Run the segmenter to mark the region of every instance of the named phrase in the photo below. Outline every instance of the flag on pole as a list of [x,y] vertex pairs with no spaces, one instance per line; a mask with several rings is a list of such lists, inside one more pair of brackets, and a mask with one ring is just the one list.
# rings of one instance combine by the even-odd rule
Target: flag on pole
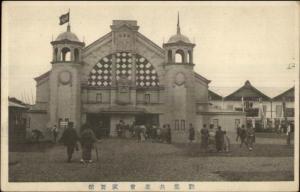
[[69,11],[68,13],[61,15],[59,19],[60,21],[60,23],[58,24],[62,25],[68,22],[69,22]]
[[243,95],[241,99],[242,105],[242,111],[244,112],[245,111],[244,108],[244,100]]

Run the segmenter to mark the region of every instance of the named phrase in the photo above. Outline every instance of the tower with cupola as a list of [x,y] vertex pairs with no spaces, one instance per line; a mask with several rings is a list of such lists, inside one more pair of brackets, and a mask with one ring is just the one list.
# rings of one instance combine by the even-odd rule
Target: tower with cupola
[[81,54],[85,44],[84,42],[80,42],[78,38],[75,34],[71,32],[71,28],[68,23],[67,31],[62,33],[53,41],[51,43],[53,50],[52,66],[50,76],[50,84],[49,88],[50,93],[49,114],[50,119],[49,126],[58,125],[63,121],[73,122],[75,128],[79,130],[80,125],[81,113],[81,99],[80,72],[82,65],[82,61]]
[[195,125],[196,106],[195,101],[195,78],[193,58],[193,48],[196,46],[189,39],[181,33],[179,15],[178,13],[177,24],[177,33],[169,38],[168,42],[163,44],[163,47],[165,51],[165,59],[164,66],[165,70],[166,92],[166,114],[165,112],[166,118],[171,125],[172,131],[172,139],[179,141],[184,141],[187,137],[190,124]]

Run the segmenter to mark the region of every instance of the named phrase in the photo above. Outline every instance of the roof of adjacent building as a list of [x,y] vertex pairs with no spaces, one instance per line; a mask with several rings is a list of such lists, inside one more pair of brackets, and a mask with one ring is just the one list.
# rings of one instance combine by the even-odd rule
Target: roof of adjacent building
[[231,101],[241,100],[241,98],[252,100],[250,99],[256,99],[260,98],[264,101],[270,100],[271,98],[263,93],[259,90],[253,86],[251,85],[250,81],[247,80],[244,85],[229,95],[224,98],[224,100],[233,100]]
[[208,90],[209,101],[210,100],[222,100],[223,97],[216,93],[210,90]]
[[23,102],[13,97],[9,97],[8,99],[9,101],[9,105],[7,106],[12,107],[19,108],[28,109],[28,106]]
[[282,101],[284,98],[290,100],[294,101],[295,87],[293,87],[276,96],[271,100],[278,101]]

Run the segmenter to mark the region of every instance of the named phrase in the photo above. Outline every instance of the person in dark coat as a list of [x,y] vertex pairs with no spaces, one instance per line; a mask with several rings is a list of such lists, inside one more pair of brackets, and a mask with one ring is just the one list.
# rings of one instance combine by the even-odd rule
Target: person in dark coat
[[76,131],[73,127],[73,122],[69,122],[68,125],[68,126],[63,133],[61,138],[60,141],[61,142],[67,147],[67,155],[68,157],[67,162],[71,162],[72,157],[75,148],[78,149],[77,147],[77,143],[78,139],[79,139]]
[[247,139],[247,144],[249,151],[252,151],[253,149],[253,145],[255,136],[255,132],[251,124],[247,129],[246,133],[247,137],[246,135]]
[[207,128],[206,129],[206,124],[204,124],[202,129],[201,130],[201,147],[206,151],[207,151],[209,139],[209,132]]
[[216,132],[215,138],[216,140],[216,148],[218,152],[221,152],[223,148],[224,140],[224,133],[221,128],[221,126],[219,126],[217,131]]
[[238,140],[240,137],[240,135],[241,129],[239,124],[238,123],[236,129],[237,133],[236,131],[237,135],[236,138],[236,142],[238,142]]
[[191,144],[195,139],[195,130],[192,124],[188,125],[190,126],[189,129],[189,140]]
[[243,124],[240,131],[240,136],[241,142],[240,146],[241,148],[244,143],[247,147],[246,139],[247,137],[247,132],[245,127]]
[[93,131],[89,125],[83,127],[83,131],[81,132],[80,143],[81,141],[82,151],[82,157],[81,162],[87,162],[91,163],[92,161],[91,155],[91,151],[93,147],[94,142],[98,141],[97,140]]
[[166,137],[167,137],[166,140],[167,138],[167,143],[169,143],[170,145],[171,141],[171,129],[169,124],[167,124]]

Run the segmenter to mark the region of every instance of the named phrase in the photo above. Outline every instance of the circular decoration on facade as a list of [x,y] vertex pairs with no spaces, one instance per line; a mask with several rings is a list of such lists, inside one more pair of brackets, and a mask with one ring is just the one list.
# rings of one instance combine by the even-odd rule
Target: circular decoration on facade
[[183,73],[177,73],[175,79],[175,83],[180,86],[181,85],[185,83],[185,77]]
[[61,73],[60,71],[59,78],[60,83],[64,84],[65,85],[70,83],[72,77],[70,72],[68,71],[62,71]]

